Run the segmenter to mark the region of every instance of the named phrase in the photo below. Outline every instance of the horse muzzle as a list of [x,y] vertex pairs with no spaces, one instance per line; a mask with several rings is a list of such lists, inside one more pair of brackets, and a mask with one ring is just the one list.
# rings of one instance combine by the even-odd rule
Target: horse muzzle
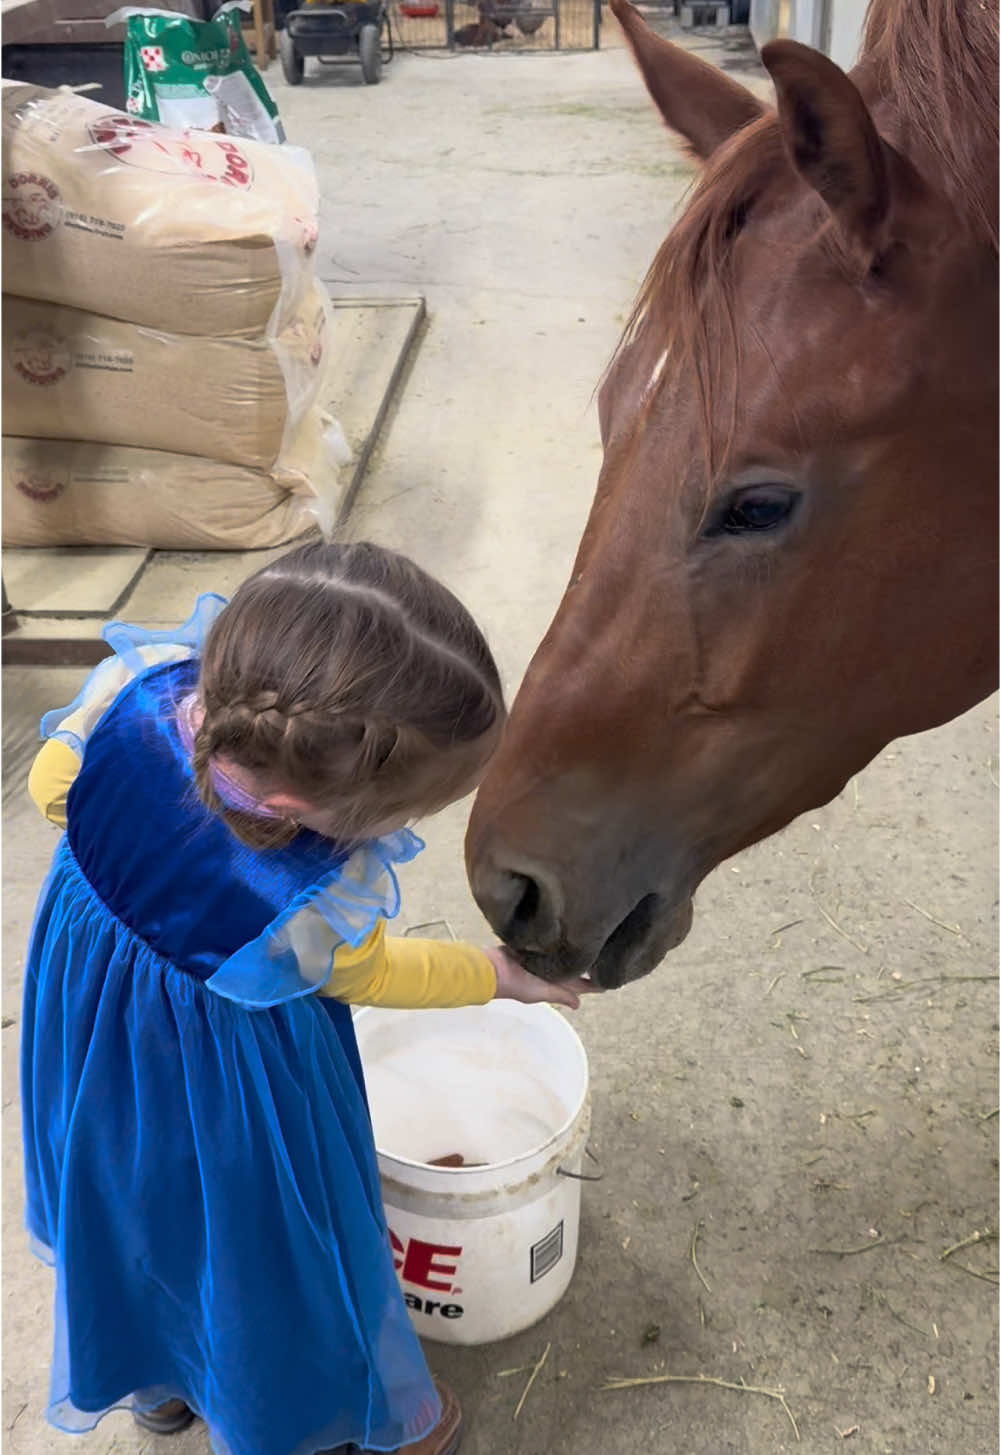
[[551,983],[586,974],[603,990],[618,988],[649,973],[686,938],[692,923],[693,907],[690,893],[670,901],[654,891],[641,895],[623,917],[594,912],[598,906],[568,906],[561,882],[553,874],[538,866],[519,865],[518,870],[482,863],[470,863],[470,880],[478,904],[512,956],[538,977]]

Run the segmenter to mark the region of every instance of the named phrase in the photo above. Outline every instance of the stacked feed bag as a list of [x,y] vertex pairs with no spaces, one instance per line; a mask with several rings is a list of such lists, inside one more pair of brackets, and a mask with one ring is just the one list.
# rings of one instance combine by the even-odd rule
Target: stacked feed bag
[[329,518],[334,498],[339,431],[320,407],[332,310],[313,267],[318,203],[315,175],[307,153],[206,132],[180,132],[128,117],[72,93],[3,84],[3,241],[4,541],[8,544],[145,544],[165,548],[223,544],[238,548],[278,544]]
[[298,480],[292,458],[283,474],[287,489],[265,472],[188,455],[100,443],[4,437],[2,461],[4,543],[21,546],[110,545],[152,546],[163,549],[251,549],[282,545],[316,524],[331,525],[309,482],[313,467],[307,455]]

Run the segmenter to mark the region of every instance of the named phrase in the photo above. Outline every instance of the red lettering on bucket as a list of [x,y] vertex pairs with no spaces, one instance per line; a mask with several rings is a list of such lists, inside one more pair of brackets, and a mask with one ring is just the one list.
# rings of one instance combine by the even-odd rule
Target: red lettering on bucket
[[[463,1250],[459,1247],[430,1244],[418,1239],[410,1239],[406,1247],[390,1229],[391,1244],[394,1252],[394,1266],[404,1282],[446,1293],[453,1291],[453,1279],[458,1269],[458,1262]],[[445,1263],[442,1259],[454,1260]]]

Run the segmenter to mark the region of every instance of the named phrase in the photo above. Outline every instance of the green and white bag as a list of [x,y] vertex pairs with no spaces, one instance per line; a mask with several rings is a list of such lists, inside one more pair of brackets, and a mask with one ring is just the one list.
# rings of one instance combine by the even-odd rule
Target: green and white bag
[[106,25],[126,23],[125,54],[126,111],[131,115],[182,129],[214,131],[276,144],[286,140],[276,107],[250,55],[243,36],[239,12],[251,10],[250,0],[227,0],[210,21],[201,21],[174,11],[124,8],[107,17]]

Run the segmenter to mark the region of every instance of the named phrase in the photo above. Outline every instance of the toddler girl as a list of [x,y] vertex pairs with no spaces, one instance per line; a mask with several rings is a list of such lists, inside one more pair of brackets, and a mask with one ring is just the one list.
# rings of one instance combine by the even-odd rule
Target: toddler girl
[[471,791],[495,746],[505,717],[498,674],[486,643],[461,603],[407,559],[372,545],[302,546],[249,578],[230,603],[204,596],[183,629],[153,633],[115,623],[104,634],[116,654],[96,670],[71,708],[47,714],[29,789],[44,813],[66,829],[41,898],[26,966],[22,1083],[29,1233],[56,1270],[56,1332],[49,1417],[65,1430],[90,1429],[107,1410],[127,1404],[146,1428],[167,1434],[201,1415],[219,1455],[306,1455],[345,1448],[447,1455],[459,1445],[455,1398],[432,1383],[395,1278],[349,1004],[440,1007],[484,1003],[497,995],[575,1005],[583,985],[545,986],[498,950],[385,937],[384,924],[400,907],[395,870],[423,847],[406,825]]

